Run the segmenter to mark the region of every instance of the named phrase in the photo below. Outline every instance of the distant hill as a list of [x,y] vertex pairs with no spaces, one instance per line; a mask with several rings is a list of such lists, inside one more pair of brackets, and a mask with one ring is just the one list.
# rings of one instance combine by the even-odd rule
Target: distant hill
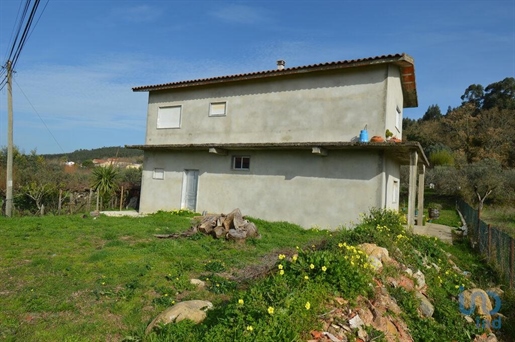
[[88,160],[97,159],[112,158],[116,157],[121,158],[134,158],[143,157],[143,151],[141,150],[124,148],[124,147],[115,146],[113,147],[105,147],[94,149],[88,150],[84,149],[80,149],[70,153],[54,154],[43,154],[42,157],[49,159],[58,159],[64,157],[69,161],[82,162]]

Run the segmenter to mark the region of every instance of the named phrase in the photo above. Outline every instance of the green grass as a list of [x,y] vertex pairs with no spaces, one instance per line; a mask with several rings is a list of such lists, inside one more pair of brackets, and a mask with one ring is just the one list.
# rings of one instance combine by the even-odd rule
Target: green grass
[[211,273],[205,265],[209,262],[218,262],[224,265],[226,272],[230,273],[245,266],[258,263],[262,257],[273,250],[292,248],[325,237],[327,233],[308,230],[286,223],[266,223],[256,219],[262,238],[239,245],[199,234],[187,239],[156,239],[152,234],[164,234],[183,231],[189,228],[191,218],[163,213],[142,218],[114,217],[85,218],[75,216],[0,218],[0,339],[31,341],[54,341],[59,340],[90,341],[119,340],[129,332],[142,330],[157,313],[170,305],[171,301],[198,296],[202,296],[219,303],[224,299],[209,292],[200,294],[193,292],[188,279]]
[[[142,218],[115,218],[102,216],[96,219],[77,216],[0,219],[0,339],[8,341],[165,341],[304,341],[311,338],[309,332],[322,327],[319,319],[333,308],[328,306],[334,297],[342,297],[355,304],[359,295],[372,301],[376,290],[372,284],[388,284],[388,277],[402,271],[393,266],[383,273],[374,273],[363,254],[355,247],[360,243],[371,242],[386,248],[399,263],[414,270],[423,270],[435,311],[433,319],[419,317],[413,293],[386,286],[402,309],[402,317],[407,323],[414,339],[418,341],[471,341],[470,336],[483,332],[472,325],[466,325],[458,309],[458,285],[464,284],[466,288],[487,285],[495,280],[495,275],[469,251],[446,245],[434,238],[411,235],[403,229],[402,215],[391,211],[372,210],[355,229],[332,232],[302,229],[295,225],[283,222],[272,223],[252,218],[263,238],[238,244],[201,235],[177,240],[155,238],[152,234],[162,234],[184,231],[189,227],[190,218],[181,214],[161,213]],[[195,325],[186,321],[159,327],[149,335],[143,334],[147,325],[158,313],[177,302],[190,299],[210,300],[215,307],[202,324]],[[189,282],[192,277],[207,281],[204,289],[194,288]],[[474,272],[470,278],[453,268],[449,260],[453,260],[461,269]],[[262,274],[263,264],[270,265],[266,274]],[[507,308],[515,307],[510,301]]]
[[498,228],[509,233],[513,237],[515,237],[515,207],[501,206],[485,205],[482,214],[482,220],[490,224],[494,227]]

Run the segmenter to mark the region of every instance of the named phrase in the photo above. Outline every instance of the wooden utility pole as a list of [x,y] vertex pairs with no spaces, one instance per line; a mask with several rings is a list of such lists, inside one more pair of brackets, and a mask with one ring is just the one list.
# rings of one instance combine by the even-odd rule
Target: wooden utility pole
[[8,125],[7,154],[6,197],[5,215],[8,217],[12,217],[13,201],[13,116],[12,93],[12,66],[11,61],[7,61],[7,86],[8,108]]

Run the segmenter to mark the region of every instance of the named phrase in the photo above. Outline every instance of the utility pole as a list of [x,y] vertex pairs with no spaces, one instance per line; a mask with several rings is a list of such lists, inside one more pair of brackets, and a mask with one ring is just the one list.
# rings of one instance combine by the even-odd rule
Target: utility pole
[[8,135],[7,160],[6,199],[5,214],[8,218],[12,216],[13,200],[13,116],[12,93],[12,66],[11,61],[7,61],[7,86],[8,108]]

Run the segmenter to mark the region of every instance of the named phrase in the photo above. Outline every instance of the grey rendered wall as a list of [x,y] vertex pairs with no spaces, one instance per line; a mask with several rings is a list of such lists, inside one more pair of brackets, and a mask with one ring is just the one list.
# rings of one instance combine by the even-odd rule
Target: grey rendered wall
[[[391,158],[385,157],[385,174],[386,178],[385,182],[386,186],[385,203],[384,207],[389,209],[398,210],[400,205],[399,201],[400,189],[400,164],[396,162]],[[397,182],[397,186],[394,186],[395,182]]]
[[[395,91],[400,88],[400,81],[397,75],[385,65],[357,69],[327,72],[309,76],[301,74],[289,77],[275,77],[268,80],[228,83],[211,86],[150,92],[149,99],[146,144],[245,143],[279,142],[350,141],[357,138],[364,126],[368,125],[369,136],[378,135],[384,136],[387,97],[386,93],[387,87]],[[181,128],[156,129],[158,107],[182,105]],[[208,117],[209,103],[219,101],[227,101],[227,115],[223,117]],[[400,104],[402,109],[402,92]]]
[[[224,156],[215,155],[204,152],[176,152],[172,153],[152,152],[145,152],[145,158],[140,211],[144,213],[180,208],[184,169],[195,169],[199,171],[197,212],[205,211],[226,214],[237,207],[246,215],[273,221],[287,221],[296,223],[307,228],[317,225],[323,228],[333,229],[343,224],[359,221],[359,213],[366,212],[372,207],[382,207],[383,179],[383,156],[377,152],[351,151],[329,151],[329,155],[325,157],[314,155],[308,150],[296,151],[239,151],[237,155],[251,156],[251,166],[249,171],[231,171],[231,157],[234,153]],[[165,180],[153,180],[152,176],[154,168],[163,168],[165,172]]]
[[[388,67],[386,108],[386,123],[385,132],[387,128],[393,133],[395,137],[402,139],[402,128],[403,106],[403,94],[401,85],[399,81],[400,77],[400,72],[398,68],[392,65]],[[400,115],[397,111],[398,108],[400,111]]]

